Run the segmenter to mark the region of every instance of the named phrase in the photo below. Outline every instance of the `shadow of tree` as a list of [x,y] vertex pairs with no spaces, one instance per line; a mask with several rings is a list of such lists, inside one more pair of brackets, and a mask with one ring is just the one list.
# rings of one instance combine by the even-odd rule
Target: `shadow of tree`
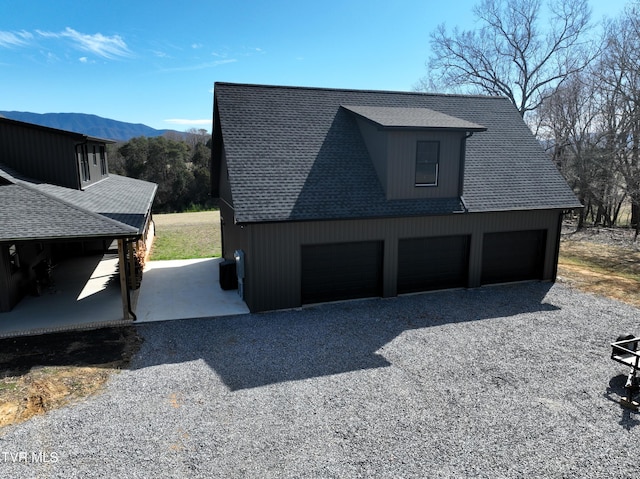
[[[551,285],[547,283],[529,283],[502,287],[500,303],[495,301],[494,288],[485,289],[448,291],[436,293],[448,297],[431,304],[431,295],[427,294],[388,299],[375,299],[322,305],[296,310],[180,322],[180,335],[173,334],[178,322],[155,323],[139,325],[142,336],[148,328],[154,328],[154,334],[145,337],[147,354],[133,361],[132,368],[150,367],[158,363],[174,363],[202,359],[215,371],[232,391],[272,384],[366,369],[387,367],[391,364],[378,352],[382,347],[407,330],[541,311],[558,310],[556,306],[544,302],[544,298]],[[465,303],[464,312],[458,307],[463,299]]]
[[100,367],[125,366],[132,356],[138,351],[141,341],[135,327],[131,326],[102,328],[94,330],[80,330],[0,339],[0,378],[25,375],[35,366],[96,366]]

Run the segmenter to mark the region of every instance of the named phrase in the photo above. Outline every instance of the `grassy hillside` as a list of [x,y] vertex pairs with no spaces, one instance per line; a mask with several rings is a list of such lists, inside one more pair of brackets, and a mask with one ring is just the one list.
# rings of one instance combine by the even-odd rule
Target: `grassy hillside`
[[153,216],[156,228],[156,235],[149,260],[162,260],[208,258],[221,256],[220,220],[219,211],[206,211],[204,212],[165,214],[157,214]]

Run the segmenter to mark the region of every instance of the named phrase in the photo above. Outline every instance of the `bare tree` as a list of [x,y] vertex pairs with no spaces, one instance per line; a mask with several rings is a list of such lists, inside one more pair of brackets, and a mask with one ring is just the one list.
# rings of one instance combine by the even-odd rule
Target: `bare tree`
[[594,223],[614,226],[625,196],[620,187],[620,179],[612,163],[612,159],[605,147],[606,137],[603,132],[599,86],[593,81],[594,75],[584,73],[574,75],[566,80],[552,95],[545,99],[536,112],[539,122],[538,137],[546,146],[559,169],[585,207],[580,213],[578,228],[582,227],[586,216],[591,215]]
[[608,145],[618,170],[624,178],[626,191],[632,201],[632,217],[631,222],[636,228],[636,237],[640,231],[640,71],[638,67],[640,61],[640,1],[633,5],[629,5],[618,18],[607,25],[606,34],[606,46],[600,61],[597,78],[602,90],[604,100],[602,108]]
[[206,129],[200,129],[192,128],[185,131],[184,136],[185,141],[191,150],[195,150],[196,146],[200,144],[206,145],[209,140],[211,136]]
[[450,35],[442,23],[431,35],[432,55],[428,61],[429,75],[421,81],[418,89],[436,88],[451,91],[463,91],[495,95],[503,95],[509,98],[523,116],[535,109],[569,76],[584,69],[596,55],[594,46],[585,36],[590,27],[590,11],[587,0],[550,0],[545,11],[540,0],[483,0],[473,11],[482,26],[472,31],[459,31],[456,27]]

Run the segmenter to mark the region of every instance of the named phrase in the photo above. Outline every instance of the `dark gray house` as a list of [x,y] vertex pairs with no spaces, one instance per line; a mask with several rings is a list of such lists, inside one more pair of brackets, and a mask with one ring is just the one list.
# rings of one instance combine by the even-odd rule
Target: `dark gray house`
[[286,87],[217,83],[214,91],[212,181],[212,194],[220,199],[223,257],[233,259],[235,251],[242,250],[244,258],[243,296],[251,311],[264,311],[326,301],[376,296],[389,297],[405,293],[527,280],[555,280],[562,213],[581,205],[510,102],[500,97],[435,95],[431,94]]
[[105,146],[110,141],[80,134],[31,124],[0,117],[0,312],[10,311],[26,294],[33,290],[39,267],[68,252],[89,250],[104,251],[114,240],[118,240],[124,317],[129,318],[129,309],[127,288],[135,283],[134,257],[136,248],[141,248],[151,225],[151,209],[157,188],[155,184],[109,173]]

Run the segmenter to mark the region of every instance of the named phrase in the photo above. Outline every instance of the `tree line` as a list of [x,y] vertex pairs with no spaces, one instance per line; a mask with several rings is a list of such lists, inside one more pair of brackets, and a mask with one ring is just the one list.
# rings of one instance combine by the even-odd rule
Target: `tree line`
[[161,213],[208,209],[216,205],[210,196],[211,135],[204,129],[191,129],[182,135],[172,134],[156,137],[136,137],[126,142],[109,145],[109,172],[153,182],[158,185],[153,211]]
[[619,226],[625,206],[630,206],[630,222],[638,234],[640,226],[640,0],[630,1],[618,16],[598,22],[592,22],[588,0],[550,0],[544,4],[541,0],[482,0],[474,9],[478,27],[472,31],[448,30],[443,24],[431,33],[432,54],[428,61],[429,74],[418,83],[417,89],[507,96],[513,103],[558,167],[584,206],[577,221],[580,227],[587,223],[608,226]]

